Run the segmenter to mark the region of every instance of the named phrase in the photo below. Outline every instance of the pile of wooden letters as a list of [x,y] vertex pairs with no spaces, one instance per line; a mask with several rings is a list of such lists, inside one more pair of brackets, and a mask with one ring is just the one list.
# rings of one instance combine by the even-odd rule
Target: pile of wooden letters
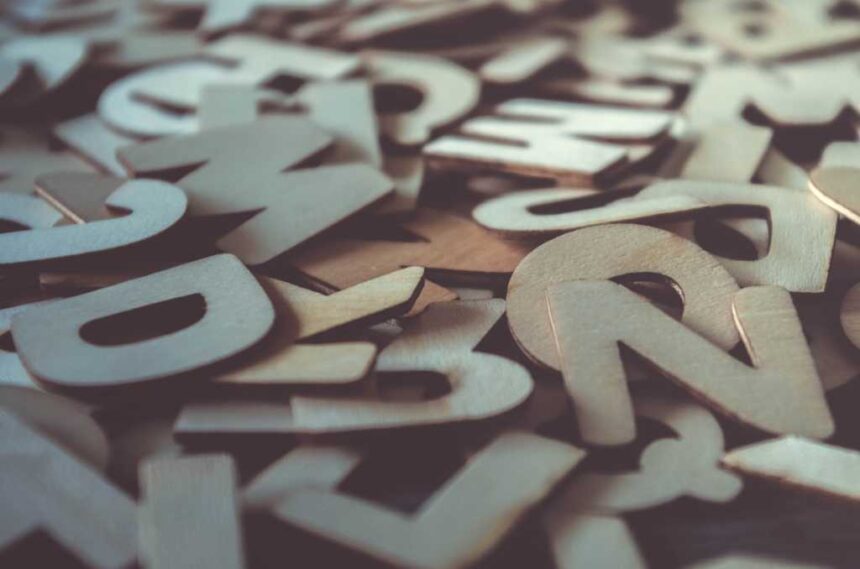
[[0,567],[128,569],[402,568],[407,569],[738,569],[860,566],[860,381],[860,256],[860,0],[0,0]]

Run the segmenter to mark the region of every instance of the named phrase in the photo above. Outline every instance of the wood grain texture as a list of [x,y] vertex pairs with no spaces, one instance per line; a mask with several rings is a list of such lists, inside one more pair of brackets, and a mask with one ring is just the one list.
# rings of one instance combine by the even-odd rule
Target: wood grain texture
[[732,311],[753,365],[748,367],[621,285],[604,281],[562,283],[554,286],[547,294],[563,372],[584,438],[598,444],[624,444],[635,438],[634,416],[618,345],[622,343],[652,363],[659,371],[725,416],[770,433],[803,435],[815,438],[828,438],[835,428],[814,363],[790,297],[785,290],[774,287],[752,287],[739,291],[734,297]]
[[[19,354],[30,372],[52,385],[70,388],[93,388],[126,385],[168,377],[212,364],[237,354],[258,342],[270,330],[275,317],[271,302],[248,270],[233,256],[224,254],[211,257],[83,295],[28,310],[13,317],[12,332]],[[94,345],[81,338],[79,331],[83,325],[98,319],[190,295],[201,295],[205,301],[205,313],[199,321],[181,330],[145,341],[115,346]]]
[[[413,520],[353,498],[328,492],[307,490],[292,494],[279,503],[274,512],[279,519],[325,538],[357,550],[382,562],[410,568],[459,568],[469,566],[485,556],[586,454],[574,447],[528,434],[515,432],[502,435],[479,453],[425,505]],[[487,484],[488,477],[493,478],[493,484]]]
[[736,344],[739,338],[731,316],[731,300],[738,288],[733,278],[713,257],[693,243],[659,229],[636,225],[618,224],[585,229],[558,237],[533,250],[519,265],[510,280],[507,293],[508,320],[512,334],[525,353],[538,364],[559,370],[559,362],[545,299],[546,289],[556,283],[581,279],[607,279],[638,273],[661,275],[669,279],[673,288],[680,291],[684,304],[683,322],[718,345],[727,349]]
[[245,567],[235,469],[232,459],[226,455],[200,455],[195,457],[164,458],[148,461],[141,468],[142,501],[138,510],[140,548],[142,565],[149,569],[196,569],[206,567],[217,569],[240,569]]

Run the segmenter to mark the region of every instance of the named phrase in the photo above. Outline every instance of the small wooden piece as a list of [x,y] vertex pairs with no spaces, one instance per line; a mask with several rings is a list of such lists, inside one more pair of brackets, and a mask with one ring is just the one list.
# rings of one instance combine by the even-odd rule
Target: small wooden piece
[[44,31],[59,27],[84,24],[89,21],[106,19],[114,15],[118,7],[114,2],[102,0],[92,0],[94,1],[77,3],[42,1],[10,3],[8,15],[18,24],[29,29]]
[[[566,183],[593,182],[596,177],[612,168],[620,166],[627,160],[627,150],[622,146],[547,133],[545,128],[537,135],[533,130],[528,138],[517,130],[514,123],[504,124],[509,135],[504,140],[497,134],[494,139],[487,140],[487,124],[483,123],[482,131],[484,138],[449,135],[443,136],[427,145],[424,150],[425,155],[431,163],[451,168],[457,167],[472,170],[486,168],[528,176],[551,177]],[[465,127],[470,128],[467,122]]]
[[779,286],[794,292],[822,292],[825,287],[834,243],[837,217],[833,212],[806,193],[769,186],[681,180],[655,183],[636,195],[636,199],[649,200],[686,195],[708,203],[709,207],[722,206],[751,206],[768,208],[771,231],[770,250],[764,258],[751,261],[721,258],[721,262],[742,286],[761,285]]
[[826,569],[826,566],[817,564],[803,563],[768,557],[759,556],[743,555],[727,555],[711,560],[710,559],[687,567],[687,569]]
[[213,129],[200,134],[145,143],[120,150],[120,159],[138,175],[203,164],[177,183],[188,192],[190,213],[197,216],[259,211],[253,217],[217,241],[219,248],[238,255],[246,264],[260,264],[270,260],[383,198],[393,190],[391,182],[374,168],[363,164],[338,165],[281,172],[317,154],[331,144],[332,138],[306,119],[295,117],[271,117],[243,125]]
[[200,455],[195,457],[163,458],[150,461],[141,466],[142,501],[138,513],[141,560],[147,569],[193,569],[205,567],[216,569],[240,569],[245,567],[237,491],[237,477],[232,459],[227,455]]
[[385,401],[363,397],[327,397],[302,395],[283,402],[234,400],[193,403],[184,407],[176,426],[178,436],[253,433],[327,435],[447,425],[454,423],[476,423],[497,417],[525,403],[533,388],[532,379],[526,369],[503,357],[472,351],[504,313],[504,302],[495,299],[487,301],[451,302],[434,304],[421,314],[408,320],[404,331],[381,352],[377,371],[402,373],[418,370],[445,374],[451,386],[450,392],[441,397],[425,401]]
[[679,177],[684,179],[732,182],[746,182],[752,179],[770,146],[773,132],[770,128],[751,125],[744,122],[737,121],[716,124],[703,131],[699,136],[692,153],[686,161]]
[[719,461],[724,452],[723,435],[719,425],[708,410],[691,401],[675,398],[644,396],[635,401],[635,411],[638,416],[655,420],[669,427],[675,434],[675,438],[661,438],[646,446],[640,458],[639,468],[631,472],[584,472],[570,481],[551,505],[552,515],[574,515],[584,513],[618,514],[652,508],[684,496],[688,496],[711,502],[728,502],[737,496],[743,486],[738,477],[719,468]]
[[473,351],[474,347],[500,318],[504,310],[504,303],[498,299],[488,301],[437,303],[406,323],[404,332],[381,352],[377,366],[379,372],[432,371],[446,375],[452,391],[439,399],[417,402],[386,402],[355,398],[321,398],[305,396],[294,397],[291,402],[295,431],[309,433],[338,433],[480,421],[498,416],[521,405],[532,391],[533,383],[529,373],[515,362],[502,357]]
[[685,7],[686,20],[706,37],[747,59],[769,61],[812,53],[851,44],[860,40],[860,32],[852,18],[838,19],[828,11],[836,2],[780,2],[773,0],[758,0],[755,8],[749,9],[742,3],[728,3],[717,0],[701,0]]
[[[212,84],[263,85],[282,74],[306,80],[333,80],[357,71],[360,61],[358,56],[299,44],[276,41],[249,34],[234,34],[207,45],[203,59],[161,65],[141,70],[112,83],[100,96],[98,104],[98,115],[111,126],[131,135],[145,137],[195,133],[199,130],[199,121],[196,113],[205,87]],[[181,115],[164,108],[187,111]]]
[[107,438],[101,428],[87,413],[84,407],[69,399],[56,395],[18,386],[2,385],[0,389],[0,409],[16,416],[19,420],[40,432],[70,452],[80,460],[98,470],[102,471],[107,467],[109,451]]
[[557,284],[547,293],[553,327],[556,336],[561,366],[583,437],[594,444],[624,444],[635,439],[634,415],[618,345],[622,343],[654,364],[661,372],[724,415],[768,432],[798,434],[815,438],[826,438],[832,434],[834,426],[814,363],[788,292],[774,287],[752,287],[739,291],[734,297],[733,314],[753,363],[752,370],[622,286],[611,282],[592,281]]
[[621,518],[608,515],[597,515],[551,510],[545,520],[557,569],[577,569],[585,567],[611,567],[629,569],[646,569],[647,566],[629,529]]
[[503,137],[518,132],[525,136],[528,132],[551,132],[563,136],[572,136],[611,141],[639,142],[652,141],[668,133],[673,121],[673,114],[663,111],[643,110],[536,99],[511,99],[497,106],[494,112],[501,117],[514,117],[531,121],[511,124],[507,129],[505,123],[493,118],[476,118],[464,125],[464,132],[468,134]]
[[810,176],[809,187],[813,194],[825,204],[856,224],[860,224],[860,168],[844,167],[824,167],[813,170]]
[[91,114],[72,119],[59,124],[54,129],[54,134],[65,144],[99,169],[105,173],[117,176],[126,176],[126,171],[117,159],[116,154],[119,148],[135,143],[136,139],[116,132],[104,125],[97,115]]
[[[274,322],[274,311],[268,297],[245,267],[232,255],[217,255],[114,286],[28,310],[13,317],[12,332],[20,356],[29,370],[39,378],[58,387],[75,388],[104,388],[138,383],[171,376],[216,363],[248,348],[264,337]],[[205,313],[199,321],[177,332],[140,342],[115,346],[98,346],[84,341],[79,332],[87,323],[166,301],[200,294],[205,301]]]
[[293,450],[269,466],[247,485],[243,493],[243,507],[256,510],[272,508],[284,500],[290,493],[310,488],[333,491],[359,464],[363,457],[361,452],[346,447],[330,446],[305,446]]
[[418,267],[410,267],[366,281],[330,295],[325,295],[281,281],[265,278],[264,283],[277,305],[288,313],[295,323],[295,340],[303,340],[350,325],[370,325],[398,315],[406,310],[413,303],[423,284],[424,270]]
[[580,279],[607,279],[640,273],[661,275],[668,278],[674,289],[679,290],[684,303],[683,323],[726,350],[735,345],[739,338],[731,316],[731,301],[738,288],[733,278],[713,257],[693,243],[660,229],[637,225],[617,224],[584,229],[561,236],[538,247],[520,263],[509,282],[507,296],[507,310],[510,329],[518,344],[531,359],[544,366],[559,370],[559,360],[555,345],[545,298],[547,288],[556,283]]
[[88,53],[86,44],[77,38],[67,37],[23,36],[12,40],[0,46],[0,59],[32,67],[38,80],[38,89],[21,95],[8,96],[0,100],[0,106],[25,104],[42,95],[58,88],[75,74],[85,63]]
[[569,471],[584,457],[585,453],[573,447],[529,434],[515,432],[502,435],[477,455],[425,505],[413,520],[354,498],[323,491],[305,490],[292,493],[273,510],[276,517],[290,524],[357,550],[384,563],[416,569],[451,569],[468,567],[483,557],[505,537],[519,520],[548,494]]
[[561,38],[547,37],[535,37],[514,44],[482,65],[479,72],[481,79],[490,83],[505,85],[522,83],[550,65],[565,58],[569,52],[569,44]]
[[96,569],[125,569],[136,558],[135,515],[133,502],[88,466],[5,410],[0,410],[0,504],[3,514],[0,518],[0,550],[37,530],[46,531],[82,561]]
[[[434,130],[451,123],[464,116],[476,106],[480,91],[480,82],[470,71],[443,59],[412,54],[405,55],[394,52],[368,51],[362,53],[362,58],[375,85],[404,85],[419,90],[423,96],[420,106],[408,112],[384,113],[380,116],[381,131],[395,143],[407,146],[416,146],[426,142]],[[456,93],[457,97],[451,97],[450,93]]]
[[2,134],[3,141],[0,152],[0,193],[11,193],[28,194],[33,192],[35,179],[48,172],[93,171],[85,162],[66,152],[51,152],[46,139],[34,133],[13,129],[3,129]]
[[626,84],[622,82],[595,78],[584,79],[556,79],[540,84],[539,88],[541,92],[579,99],[596,104],[651,108],[659,109],[669,107],[673,98],[673,91],[669,85],[650,85]]
[[854,450],[829,445],[794,436],[787,436],[735,449],[727,453],[722,460],[723,465],[742,474],[767,479],[796,488],[811,491],[854,502],[860,501],[860,486],[857,481],[860,474],[860,453]]
[[161,10],[181,11],[186,10],[202,10],[204,14],[199,25],[199,30],[206,35],[214,35],[249,24],[258,11],[267,10],[276,10],[285,12],[319,10],[331,6],[335,0],[148,0],[152,7]]
[[329,344],[300,344],[276,347],[250,362],[219,375],[214,380],[220,384],[241,385],[245,386],[286,385],[306,386],[315,385],[341,385],[354,383],[368,376],[373,367],[377,354],[377,347],[371,342],[338,342]]
[[[62,214],[40,199],[27,195],[0,192],[0,220],[34,230],[47,230],[59,222],[62,218]],[[0,243],[4,237],[4,234],[0,234]]]
[[69,220],[77,224],[82,224],[94,221],[112,218],[106,205],[110,197],[126,180],[108,176],[103,176],[86,173],[61,172],[48,174],[38,177],[35,183],[36,194],[60,212]]
[[[576,229],[631,220],[655,221],[706,207],[706,203],[692,196],[680,195],[661,201],[657,204],[629,197],[626,191],[617,192],[618,198],[608,206],[582,209],[579,205],[608,198],[613,194],[584,189],[562,188],[550,188],[506,193],[499,197],[485,201],[473,210],[473,218],[484,227],[513,237],[554,235]],[[552,213],[537,212],[551,207]]]
[[[528,244],[504,240],[468,220],[452,214],[428,208],[419,208],[414,218],[399,226],[419,239],[407,241],[356,239],[345,238],[325,241],[298,250],[290,258],[290,262],[307,275],[334,288],[344,288],[407,266],[418,266],[455,278],[466,279],[497,280],[510,274],[531,248]],[[456,296],[438,295],[433,300],[450,300]]]
[[327,296],[275,279],[263,278],[263,282],[275,306],[279,319],[263,344],[247,361],[240,362],[237,367],[218,376],[215,380],[223,383],[250,384],[260,383],[276,384],[351,383],[366,376],[375,360],[377,350],[374,345],[366,342],[347,342],[317,345],[311,344],[293,345],[296,341],[306,340],[318,335],[351,325],[369,325],[406,312],[414,303],[423,285],[423,268],[407,268],[371,280]]
[[[161,234],[174,225],[184,216],[187,204],[186,196],[179,188],[163,182],[152,180],[136,180],[125,182],[117,181],[117,188],[106,201],[105,206],[132,211],[128,216],[85,224],[0,234],[0,267],[7,267],[48,263],[112,252],[124,247],[141,243]],[[3,212],[15,208],[22,196],[0,193],[0,218],[7,215]],[[73,178],[73,183],[78,182],[79,178]]]
[[345,25],[339,30],[336,39],[340,42],[351,44],[359,44],[428,26],[438,26],[448,21],[466,17],[494,6],[497,0],[465,0],[456,2],[426,3],[410,3],[406,5],[395,4],[390,6],[382,6],[378,9],[369,13],[346,19]]
[[[770,285],[781,286],[793,292],[822,292],[825,287],[834,243],[837,217],[834,212],[805,193],[769,186],[713,182],[672,180],[652,184],[631,198],[618,200],[591,210],[543,214],[529,212],[537,207],[548,208],[590,198],[586,193],[569,190],[546,190],[533,196],[527,193],[504,196],[476,208],[475,215],[482,223],[507,232],[520,233],[556,232],[590,226],[599,223],[644,220],[656,217],[684,213],[689,214],[712,208],[729,206],[766,208],[770,215],[771,238],[768,254],[761,259],[743,260],[720,257],[720,261],[741,285]],[[691,226],[684,224],[682,232],[687,235],[692,232]]]

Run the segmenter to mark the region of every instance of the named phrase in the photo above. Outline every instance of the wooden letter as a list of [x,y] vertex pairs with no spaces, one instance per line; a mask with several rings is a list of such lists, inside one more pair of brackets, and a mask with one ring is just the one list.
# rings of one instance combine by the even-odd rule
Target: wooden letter
[[556,485],[586,454],[577,448],[529,434],[512,432],[499,437],[475,457],[425,505],[414,520],[353,498],[324,491],[305,490],[292,493],[275,508],[274,513],[280,519],[305,530],[358,550],[382,562],[412,569],[459,569],[472,565],[498,544],[524,515],[543,499]]
[[282,175],[283,170],[319,153],[332,143],[332,139],[308,120],[301,118],[278,117],[263,119],[249,124],[212,129],[202,134],[154,141],[120,150],[120,159],[138,174],[156,172],[202,165],[177,183],[188,192],[190,213],[195,216],[259,211],[252,218],[218,241],[219,247],[238,256],[247,264],[264,263],[379,200],[392,191],[392,183],[374,168],[364,164],[349,164],[297,170]]
[[823,439],[832,434],[834,427],[818,375],[790,297],[786,291],[773,287],[751,287],[736,293],[733,307],[734,316],[754,365],[751,369],[621,285],[609,281],[559,283],[547,294],[563,372],[584,439],[596,444],[623,444],[635,439],[634,415],[618,345],[622,343],[652,363],[664,374],[725,415],[768,432],[798,434]]
[[709,254],[694,243],[660,229],[637,225],[618,224],[588,228],[558,237],[533,250],[518,266],[509,283],[507,296],[509,325],[516,341],[529,357],[539,364],[559,370],[559,360],[546,307],[546,289],[553,284],[571,280],[609,279],[630,274],[654,274],[665,277],[680,294],[684,304],[682,322],[726,350],[737,344],[739,337],[731,317],[731,301],[739,287],[729,273]]
[[233,460],[227,455],[201,455],[192,457],[152,459],[141,467],[142,502],[138,513],[141,560],[147,569],[240,569],[245,566],[236,486],[237,482]]
[[106,481],[95,471],[80,462],[66,451],[22,422],[8,411],[0,410],[0,507],[3,513],[0,517],[0,549],[38,529],[46,531],[88,565],[98,569],[126,569],[136,558],[135,520],[134,504],[128,497]]
[[[162,233],[177,223],[185,214],[187,203],[185,194],[175,186],[155,180],[135,180],[123,183],[108,199],[106,205],[110,207],[131,210],[130,214],[121,218],[102,220],[85,224],[7,233],[0,235],[0,268],[29,264],[42,264],[61,261],[70,258],[109,252],[145,241]],[[4,208],[13,207],[21,196],[0,193],[0,217]]]
[[787,436],[735,449],[725,455],[722,461],[725,466],[742,474],[773,480],[778,483],[801,489],[808,490],[855,502],[860,502],[860,451],[828,445],[794,436]]
[[[12,332],[19,354],[30,372],[47,382],[64,387],[110,387],[142,382],[191,371],[235,355],[256,343],[268,332],[274,320],[274,311],[268,297],[251,274],[235,257],[226,254],[214,256],[86,294],[30,309],[13,317]],[[156,338],[124,345],[104,346],[90,344],[81,337],[80,330],[87,323],[158,303],[194,295],[202,296],[205,303],[205,315],[197,322],[179,331]]]
[[499,356],[473,352],[473,348],[504,313],[504,303],[499,300],[439,303],[407,322],[405,332],[381,352],[376,369],[382,372],[403,372],[412,370],[435,371],[446,375],[451,385],[451,393],[439,399],[422,402],[386,402],[344,398],[332,399],[296,397],[291,401],[296,431],[314,433],[342,432],[484,420],[511,410],[525,401],[533,387],[532,379],[526,370],[511,360]]

